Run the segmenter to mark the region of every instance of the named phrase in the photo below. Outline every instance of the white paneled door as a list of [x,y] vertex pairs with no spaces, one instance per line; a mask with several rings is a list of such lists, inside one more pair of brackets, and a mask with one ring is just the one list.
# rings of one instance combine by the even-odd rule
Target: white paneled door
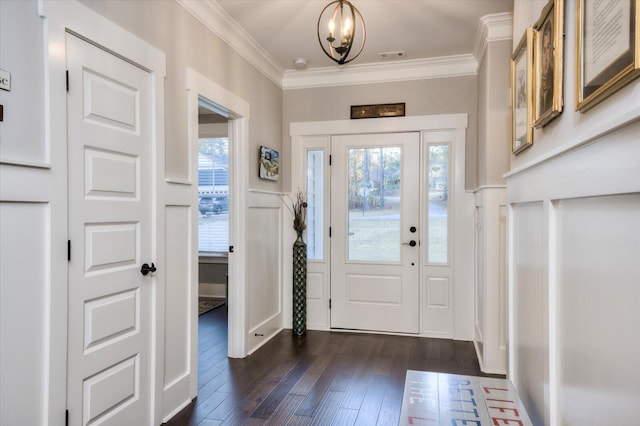
[[147,425],[151,423],[151,303],[154,281],[152,272],[142,275],[142,264],[152,265],[152,214],[153,186],[151,180],[151,79],[148,73],[129,62],[75,36],[67,34],[67,62],[69,81],[67,104],[68,122],[69,236],[71,245],[69,266],[68,369],[67,400],[70,424]]
[[331,141],[332,160],[331,207],[331,327],[336,328],[408,333],[419,333],[419,275],[420,225],[419,132],[332,136]]

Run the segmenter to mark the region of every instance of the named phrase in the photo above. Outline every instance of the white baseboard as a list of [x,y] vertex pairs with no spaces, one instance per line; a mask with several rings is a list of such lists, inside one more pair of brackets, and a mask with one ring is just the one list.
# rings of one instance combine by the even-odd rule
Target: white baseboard
[[199,283],[198,288],[198,295],[201,297],[211,297],[226,298],[226,284],[201,283]]

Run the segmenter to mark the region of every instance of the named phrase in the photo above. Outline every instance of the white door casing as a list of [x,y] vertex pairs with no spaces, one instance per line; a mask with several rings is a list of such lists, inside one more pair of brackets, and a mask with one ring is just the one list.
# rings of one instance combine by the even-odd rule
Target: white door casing
[[[448,209],[449,230],[448,259],[447,264],[435,264],[428,261],[426,246],[429,242],[427,214],[430,208],[426,195],[428,176],[425,164],[423,164],[421,177],[414,177],[418,181],[422,180],[421,223],[417,225],[420,231],[420,310],[419,334],[423,336],[473,340],[473,302],[474,298],[473,275],[474,258],[473,253],[473,196],[464,189],[466,129],[468,125],[468,114],[445,114],[437,115],[388,118],[377,120],[343,120],[291,123],[290,130],[292,145],[292,179],[291,188],[305,188],[307,176],[307,150],[318,149],[328,153],[329,140],[338,135],[374,134],[381,133],[420,132],[421,162],[425,163],[430,144],[449,145],[450,163],[450,177]],[[335,302],[329,279],[319,279],[329,275],[334,266],[328,254],[313,261],[314,279],[308,283],[313,286],[313,300],[308,299],[309,315],[316,319],[313,324],[307,323],[310,329],[328,330],[333,326],[328,320],[333,310],[328,307]],[[290,268],[284,267],[285,283],[291,282]],[[327,184],[324,195],[326,201],[330,199],[330,192]],[[325,242],[329,241],[328,233],[329,223],[325,218],[326,227]],[[291,298],[285,300],[287,312],[291,309]],[[334,173],[335,163],[326,169],[328,174]],[[325,209],[332,210],[333,206],[325,204]],[[337,233],[333,227],[331,241]],[[287,238],[296,238],[290,234]],[[286,324],[290,325],[290,317]]]
[[[420,206],[419,188],[420,140],[418,132],[350,135],[335,136],[331,138],[332,165],[331,170],[331,302],[331,328],[338,328],[406,333],[418,333],[420,322],[419,312]],[[400,155],[400,171],[399,210],[389,209],[393,202],[387,201],[387,205],[367,211],[373,215],[366,217],[350,206],[348,191],[350,169],[350,152],[367,151],[396,150]],[[355,249],[356,244],[370,244],[357,242],[362,234],[368,234],[379,242],[389,240],[389,252],[382,254],[382,247],[367,247]],[[357,224],[367,222],[372,226],[381,225],[377,232]],[[359,191],[373,191],[365,185]],[[382,224],[389,225],[389,230],[382,231]],[[383,232],[385,237],[378,238]]]
[[140,271],[142,263],[152,264],[153,194],[151,156],[152,127],[151,78],[147,71],[75,36],[67,34],[67,66],[71,83],[67,99],[69,176],[69,238],[71,242],[69,269],[68,368],[67,403],[71,424],[132,424],[143,425],[152,423],[152,313],[151,309],[154,279],[151,273],[143,277]]
[[[192,146],[191,163],[194,165],[191,170],[191,181],[197,183],[198,106],[201,97],[206,99],[220,109],[229,120],[230,159],[229,170],[229,189],[232,196],[229,201],[229,244],[234,246],[234,252],[228,256],[228,332],[228,356],[232,358],[245,358],[248,353],[247,341],[246,286],[246,216],[237,212],[246,212],[247,198],[240,195],[248,192],[248,174],[245,167],[249,162],[248,122],[250,118],[250,106],[247,101],[232,93],[191,68],[187,68],[187,92],[189,133],[188,138]],[[191,285],[193,295],[191,308],[193,337],[191,342],[192,360],[192,379],[190,389],[191,396],[195,397],[197,393],[197,274],[193,274]],[[193,250],[197,255],[197,208],[194,212],[194,223],[192,231],[194,236]],[[192,202],[197,207],[197,191],[192,191]],[[199,257],[194,256],[195,263]]]

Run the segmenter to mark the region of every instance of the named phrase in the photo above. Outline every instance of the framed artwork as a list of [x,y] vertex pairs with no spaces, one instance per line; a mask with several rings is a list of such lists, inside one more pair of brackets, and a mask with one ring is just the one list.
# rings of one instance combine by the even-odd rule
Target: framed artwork
[[564,37],[564,0],[549,0],[533,30],[534,42],[534,127],[539,128],[547,124],[561,113],[563,108],[563,72],[564,66],[563,59]]
[[623,87],[640,74],[640,36],[638,30],[640,0],[617,0],[613,1],[593,0],[577,0],[577,17],[576,94],[576,109],[583,113]]
[[277,181],[279,176],[279,154],[276,150],[263,146],[260,147],[259,162],[259,177],[263,179]]
[[521,39],[511,58],[511,94],[512,116],[512,152],[516,155],[533,144],[533,137],[532,120],[533,116],[532,93],[532,49],[533,29],[528,27]]
[[351,119],[373,118],[405,116],[405,103],[396,103],[394,104],[359,105],[351,106]]

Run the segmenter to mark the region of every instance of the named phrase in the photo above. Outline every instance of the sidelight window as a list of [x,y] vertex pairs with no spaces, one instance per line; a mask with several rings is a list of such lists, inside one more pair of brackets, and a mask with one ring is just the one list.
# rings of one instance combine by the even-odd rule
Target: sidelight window
[[435,144],[433,145],[428,145],[428,186],[427,190],[428,208],[428,262],[432,264],[444,264],[448,263],[448,241],[449,237],[448,228],[449,199],[450,161],[449,144]]

